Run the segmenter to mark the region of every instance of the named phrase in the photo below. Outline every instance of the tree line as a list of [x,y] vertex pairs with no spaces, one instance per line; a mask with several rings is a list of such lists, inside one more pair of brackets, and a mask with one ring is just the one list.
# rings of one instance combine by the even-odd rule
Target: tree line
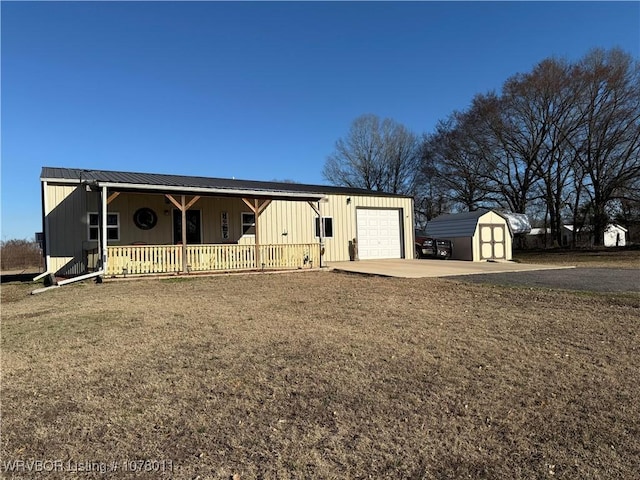
[[601,243],[607,224],[614,219],[627,224],[640,221],[640,63],[620,49],[605,50],[595,49],[576,62],[553,58],[545,59],[527,73],[513,75],[505,81],[500,93],[491,92],[475,96],[466,110],[454,112],[437,124],[434,131],[418,136],[396,121],[369,114],[356,118],[346,136],[336,142],[335,151],[327,158],[323,171],[324,178],[334,184],[411,195],[415,198],[416,220],[423,223],[443,213],[475,210],[482,207],[502,209],[526,214],[537,223],[550,229],[552,239],[561,244],[561,226],[567,223],[574,224],[574,245],[576,229],[591,225],[596,243]]

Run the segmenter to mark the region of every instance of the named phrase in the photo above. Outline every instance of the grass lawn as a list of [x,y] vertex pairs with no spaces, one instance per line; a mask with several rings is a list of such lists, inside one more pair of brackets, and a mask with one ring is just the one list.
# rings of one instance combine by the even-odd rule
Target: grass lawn
[[[2,417],[1,460],[62,461],[64,469],[82,462],[105,462],[106,473],[60,473],[49,478],[268,478],[387,478],[394,479],[495,478],[524,479],[541,478],[638,478],[640,459],[640,295],[596,294],[484,285],[470,285],[448,280],[365,277],[327,272],[296,273],[72,284],[37,296],[28,295],[33,285],[2,284]],[[122,461],[153,460],[152,472],[134,475]]]
[[567,265],[573,265],[578,267],[595,268],[613,268],[640,269],[640,248],[622,247],[618,248],[610,247],[608,248],[602,247],[597,249],[576,250],[556,249],[529,251],[513,251],[514,260],[519,261],[523,263]]

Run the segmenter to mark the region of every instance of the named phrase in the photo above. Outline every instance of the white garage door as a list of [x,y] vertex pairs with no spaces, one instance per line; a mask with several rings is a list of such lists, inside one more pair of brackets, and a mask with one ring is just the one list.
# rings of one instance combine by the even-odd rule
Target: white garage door
[[400,219],[399,209],[357,209],[356,213],[357,217],[358,253],[359,259],[368,259],[401,258],[401,242]]

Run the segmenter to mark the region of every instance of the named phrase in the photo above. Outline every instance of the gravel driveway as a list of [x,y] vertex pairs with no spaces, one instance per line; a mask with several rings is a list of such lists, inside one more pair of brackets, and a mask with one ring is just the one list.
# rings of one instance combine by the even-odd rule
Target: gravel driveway
[[604,292],[640,292],[640,269],[584,268],[574,268],[576,269],[548,270],[469,275],[451,277],[447,278],[465,282],[498,284],[503,285],[518,285],[536,287],[543,287],[573,290]]

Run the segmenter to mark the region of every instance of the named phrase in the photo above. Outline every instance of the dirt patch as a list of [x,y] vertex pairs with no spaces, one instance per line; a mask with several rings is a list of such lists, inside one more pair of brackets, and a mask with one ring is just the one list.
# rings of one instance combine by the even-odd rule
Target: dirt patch
[[[71,285],[37,296],[28,296],[31,285],[2,285],[2,460],[39,460],[104,463],[107,472],[89,472],[83,478],[229,478],[236,473],[242,478],[633,478],[638,471],[640,454],[640,350],[640,295],[580,295],[569,292],[468,284],[451,280],[382,278],[321,272],[298,275],[221,276],[179,281],[154,280]],[[156,471],[139,474],[123,471],[124,461],[144,460]]]

